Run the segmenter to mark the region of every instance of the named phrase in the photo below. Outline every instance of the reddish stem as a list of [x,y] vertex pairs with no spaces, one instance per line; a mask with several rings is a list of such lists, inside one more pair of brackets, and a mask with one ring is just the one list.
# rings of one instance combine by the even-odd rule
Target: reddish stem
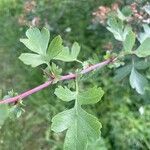
[[[53,80],[50,80],[36,87],[21,94],[14,97],[3,100],[0,100],[0,104],[4,104],[16,102],[16,101],[21,100],[33,94],[34,93],[35,93],[47,87],[52,84],[53,84]],[[106,60],[102,62],[98,63],[87,68],[82,70],[81,73],[81,74],[85,74],[99,68],[101,68],[113,61],[115,59],[109,59],[107,60]],[[76,78],[77,75],[72,73],[71,74],[65,75],[61,77],[59,81],[68,80],[75,78]]]

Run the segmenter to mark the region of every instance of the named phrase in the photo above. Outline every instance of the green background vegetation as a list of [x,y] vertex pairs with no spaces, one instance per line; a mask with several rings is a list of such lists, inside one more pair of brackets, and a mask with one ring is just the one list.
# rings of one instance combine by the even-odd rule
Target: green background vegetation
[[[120,82],[114,81],[114,70],[107,69],[107,67],[97,72],[91,77],[87,76],[86,81],[83,82],[86,85],[90,84],[102,86],[105,92],[105,95],[101,101],[95,105],[86,108],[89,112],[95,114],[99,119],[103,126],[102,131],[102,137],[99,150],[111,149],[109,150],[146,150],[150,149],[150,109],[149,98],[150,96],[147,92],[144,96],[140,96],[130,88],[127,78]],[[104,53],[103,46],[112,40],[113,36],[103,26],[92,24],[92,12],[96,10],[99,5],[109,5],[114,2],[110,0],[47,0],[37,0],[36,12],[30,13],[25,17],[28,21],[32,20],[37,15],[40,19],[40,23],[39,28],[45,25],[51,30],[51,37],[60,34],[64,40],[64,44],[70,45],[75,41],[79,42],[82,48],[79,58],[82,60],[86,60],[89,58],[95,58],[96,53],[101,61]],[[51,118],[57,113],[65,109],[71,107],[58,99],[56,97],[53,93],[56,86],[54,85],[38,93],[31,96],[25,100],[25,108],[26,112],[21,117],[14,121],[8,119],[0,130],[0,149],[3,150],[51,150],[61,150],[63,144],[64,134],[55,134],[50,130]],[[22,26],[18,23],[18,19],[23,12],[24,0],[0,0],[0,88],[3,89],[4,93],[13,89],[19,93],[38,85],[46,80],[42,77],[42,69],[38,68],[34,69],[29,66],[25,66],[22,62],[18,60],[18,56],[27,49],[19,41],[20,38],[25,36],[25,32],[28,27],[26,26]],[[65,73],[78,67],[78,64],[70,63],[61,65]],[[141,115],[139,111],[140,107],[144,109],[144,113]],[[146,72],[148,78],[149,76],[150,68]],[[71,31],[67,32],[70,27]]]

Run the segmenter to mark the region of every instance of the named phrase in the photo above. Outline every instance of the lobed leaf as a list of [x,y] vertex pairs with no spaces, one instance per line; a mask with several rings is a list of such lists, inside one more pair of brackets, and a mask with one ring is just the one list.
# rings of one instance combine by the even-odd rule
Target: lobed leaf
[[[52,59],[64,61],[66,62],[77,61],[77,57],[80,51],[80,47],[78,43],[76,41],[73,45],[71,49],[71,51],[69,51],[69,48],[62,45],[63,42],[61,37],[59,36],[55,37],[51,42],[49,45],[49,48],[48,46],[50,35],[49,31],[45,28],[44,27],[41,31],[37,28],[31,28],[27,30],[26,33],[27,38],[25,39],[20,39],[21,42],[25,44],[24,45],[32,51],[36,53],[37,54],[31,53],[24,53],[20,55],[19,59],[25,63],[25,64],[30,65],[33,67],[36,67],[42,64],[48,64]],[[56,71],[56,67],[55,66],[54,71]]]
[[66,62],[76,61],[79,53],[80,51],[80,47],[78,43],[76,42],[75,42],[72,47],[70,52],[68,47],[63,48],[63,50],[55,57],[53,58],[56,60],[60,60]]
[[26,32],[27,39],[20,39],[21,42],[28,48],[32,51],[36,53],[45,55],[46,53],[47,47],[49,42],[50,34],[48,30],[49,29],[43,28],[40,33],[40,30],[37,28],[33,28],[33,27],[29,29]]
[[74,115],[73,121],[70,125],[68,129],[66,134],[64,146],[64,150],[68,150],[72,149],[77,150],[85,149],[90,140],[97,140],[100,136],[100,130],[102,126],[101,125],[97,118],[89,114],[82,109],[80,109],[76,115]]
[[[36,67],[42,64],[48,64],[50,61],[52,59],[60,53],[64,47],[63,48],[62,42],[62,38],[59,36],[55,37],[51,42],[50,45],[49,42],[50,34],[48,30],[49,29],[43,28],[41,31],[37,28],[31,28],[27,30],[26,34],[27,38],[25,39],[21,39],[20,41],[28,48],[32,51],[36,53],[37,54],[31,53],[24,53],[20,55],[19,59],[25,63],[25,64],[30,65],[33,67]],[[49,44],[49,48],[48,45],[48,43]],[[48,47],[48,51],[47,49]]]
[[73,92],[66,87],[64,88],[60,86],[55,90],[55,95],[59,98],[65,101],[69,101],[75,99],[75,104],[74,108],[70,109],[71,110],[64,111],[56,115],[52,120],[52,130],[56,132],[61,132],[65,130],[67,130],[66,137],[65,136],[64,150],[68,150],[72,149],[77,150],[85,149],[89,143],[98,139],[100,136],[101,123],[99,122],[97,118],[88,113],[84,111],[81,107],[82,104],[92,104],[97,102],[100,100],[104,93],[102,89],[97,87],[89,88],[87,91],[83,92],[78,91],[74,92]]

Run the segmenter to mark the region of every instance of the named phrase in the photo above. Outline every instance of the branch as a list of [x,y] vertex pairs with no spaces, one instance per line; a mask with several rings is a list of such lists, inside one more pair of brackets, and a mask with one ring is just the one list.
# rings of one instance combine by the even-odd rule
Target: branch
[[[13,103],[19,100],[21,100],[33,94],[34,93],[35,93],[47,87],[52,84],[55,84],[53,83],[54,79],[52,80],[50,80],[36,87],[21,94],[14,97],[3,100],[0,100],[0,104],[2,104]],[[82,70],[81,73],[81,74],[85,74],[94,70],[99,69],[114,61],[114,59],[109,59],[107,60],[106,60],[102,62],[98,63],[87,68]],[[71,74],[65,75],[61,77],[59,81],[68,80],[76,78],[77,75],[72,73]]]

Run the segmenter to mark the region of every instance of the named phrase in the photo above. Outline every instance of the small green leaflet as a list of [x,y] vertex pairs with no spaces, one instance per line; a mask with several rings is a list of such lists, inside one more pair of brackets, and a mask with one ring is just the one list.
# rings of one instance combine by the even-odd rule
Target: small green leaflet
[[61,52],[63,48],[62,43],[63,42],[61,36],[58,36],[54,38],[51,42],[48,48],[48,53],[47,51],[48,56],[50,59],[50,60],[54,58],[56,56]]
[[72,47],[71,50],[71,52],[68,47],[66,47],[55,57],[53,58],[56,60],[60,60],[66,62],[76,61],[77,59],[77,57],[80,51],[80,47],[78,43],[76,42],[75,42]]
[[64,101],[68,101],[75,100],[75,106],[71,109],[62,112],[53,117],[52,122],[52,127],[51,125],[52,130],[58,133],[59,132],[63,132],[61,131],[67,130],[66,137],[65,136],[64,150],[70,150],[70,149],[74,150],[78,150],[85,149],[88,143],[92,140],[94,140],[94,141],[98,139],[100,135],[101,124],[96,117],[93,116],[84,111],[81,107],[82,104],[92,104],[96,103],[100,100],[104,93],[102,89],[97,87],[89,88],[87,91],[81,92],[72,91],[66,87],[62,88],[64,87],[59,86],[55,91],[55,95],[59,98]]
[[20,39],[21,42],[28,48],[32,51],[36,53],[44,55],[45,54],[46,54],[47,47],[49,42],[50,34],[48,30],[49,29],[43,28],[40,33],[40,30],[37,28],[29,28],[26,32],[27,39]]
[[136,70],[134,66],[133,66],[130,76],[129,80],[130,82],[131,87],[134,89],[136,89],[136,90],[139,94],[143,95],[145,91],[145,87],[146,87],[148,83],[147,79]]
[[57,94],[57,97],[64,101],[70,101],[75,99],[76,97],[76,92],[72,92],[71,90],[66,87],[62,88],[64,87],[60,86],[57,88],[56,89],[54,93],[56,96]]
[[128,52],[131,52],[133,47],[135,43],[136,36],[135,35],[131,30],[127,35],[125,41],[123,43],[124,50]]
[[144,41],[138,48],[135,52],[135,54],[139,57],[146,57],[150,55],[150,37],[144,40]]
[[25,63],[25,64],[30,65],[33,67],[36,67],[44,63],[47,63],[46,52],[48,46],[50,35],[49,31],[47,30],[49,29],[43,28],[41,31],[37,28],[31,28],[26,31],[26,33],[27,39],[20,39],[21,42],[28,48],[35,53],[22,53],[19,58],[19,59]]
[[0,126],[2,126],[3,125],[5,120],[6,120],[9,115],[9,108],[7,104],[1,104],[0,107]]
[[45,58],[41,56],[41,55],[29,53],[22,53],[19,58],[21,60],[25,63],[23,64],[30,65],[33,67],[36,67],[42,64],[47,63],[44,59]]

